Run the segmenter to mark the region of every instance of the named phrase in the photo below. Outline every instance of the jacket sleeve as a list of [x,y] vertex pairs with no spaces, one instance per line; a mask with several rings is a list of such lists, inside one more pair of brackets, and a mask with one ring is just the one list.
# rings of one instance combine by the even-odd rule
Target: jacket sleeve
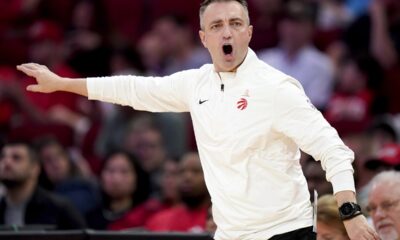
[[[314,159],[321,161],[322,168],[326,171],[326,177],[328,181],[332,182],[335,193],[339,191],[346,190],[355,191],[354,186],[354,180],[352,174],[341,174],[347,172],[353,173],[352,161],[354,160],[354,154],[343,142],[338,135],[337,131],[327,122],[319,111],[313,106],[301,87],[300,83],[293,79],[288,79],[279,84],[276,90],[274,100],[274,113],[273,128],[292,139],[303,151],[314,157]],[[336,181],[332,181],[332,178],[337,175],[348,176],[339,184],[342,186],[334,186]]]
[[119,76],[107,77],[87,78],[87,84],[89,99],[94,100],[99,100],[118,104],[131,106],[137,110],[142,110],[154,112],[185,112],[189,110],[188,101],[190,93],[191,84],[198,76],[198,70],[187,70],[164,77],[151,77],[129,76]]

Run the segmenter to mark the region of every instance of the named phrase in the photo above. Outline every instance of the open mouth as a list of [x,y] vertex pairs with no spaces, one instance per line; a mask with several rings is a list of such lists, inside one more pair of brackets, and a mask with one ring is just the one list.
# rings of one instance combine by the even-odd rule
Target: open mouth
[[223,46],[223,51],[225,55],[228,55],[232,53],[233,52],[233,48],[232,45],[228,44],[224,45]]

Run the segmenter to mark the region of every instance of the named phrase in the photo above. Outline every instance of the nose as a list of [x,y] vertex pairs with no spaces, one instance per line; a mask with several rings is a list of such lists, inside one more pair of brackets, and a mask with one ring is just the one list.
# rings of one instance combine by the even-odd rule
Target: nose
[[230,39],[232,37],[232,33],[230,28],[229,25],[227,26],[225,26],[223,30],[223,35],[224,39]]
[[386,211],[384,211],[381,207],[377,207],[376,211],[375,212],[373,217],[377,219],[382,219],[386,217]]

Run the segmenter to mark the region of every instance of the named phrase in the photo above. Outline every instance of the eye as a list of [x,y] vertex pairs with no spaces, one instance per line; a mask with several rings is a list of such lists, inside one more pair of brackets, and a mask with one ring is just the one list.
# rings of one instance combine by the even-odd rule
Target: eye
[[243,24],[239,21],[234,21],[236,22],[231,23],[232,26],[236,28],[243,26],[241,25]]
[[222,24],[218,23],[216,24],[211,25],[210,29],[213,30],[217,30],[221,28]]

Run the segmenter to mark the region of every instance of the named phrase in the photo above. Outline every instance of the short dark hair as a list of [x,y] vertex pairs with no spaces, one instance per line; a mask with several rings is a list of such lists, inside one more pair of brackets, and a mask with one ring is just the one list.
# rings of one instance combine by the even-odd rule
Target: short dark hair
[[234,1],[232,2],[237,2],[245,8],[247,15],[248,16],[249,16],[248,11],[248,4],[246,0],[204,0],[200,5],[199,15],[200,19],[200,24],[202,29],[203,25],[202,27],[202,17],[207,7],[211,4],[217,2],[229,2]]
[[29,160],[33,163],[36,164],[40,164],[40,162],[37,153],[30,142],[24,140],[16,139],[12,139],[14,140],[10,140],[3,144],[2,149],[6,147],[23,146],[27,149],[28,153]]

